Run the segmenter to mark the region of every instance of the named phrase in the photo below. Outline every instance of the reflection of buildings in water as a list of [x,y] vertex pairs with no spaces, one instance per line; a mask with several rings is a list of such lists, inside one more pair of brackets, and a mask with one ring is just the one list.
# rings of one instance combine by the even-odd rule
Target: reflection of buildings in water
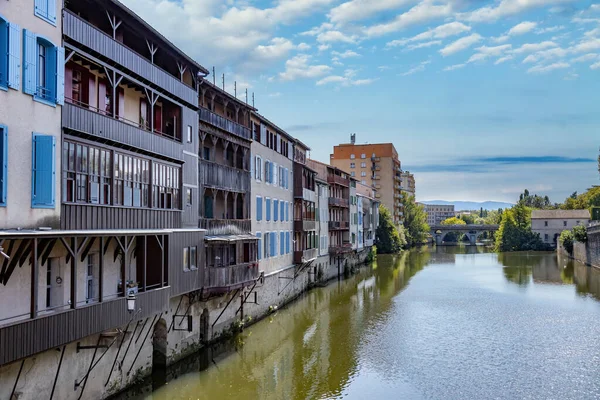
[[553,255],[545,255],[540,257],[536,261],[531,264],[532,268],[532,273],[534,282],[542,282],[563,284],[564,283],[570,283],[563,281],[562,267],[559,266],[556,255],[552,254]]
[[454,264],[456,259],[456,253],[464,254],[464,248],[457,246],[436,246],[430,252],[430,257],[429,264]]
[[588,294],[600,300],[600,271],[596,268],[587,266],[581,263],[568,260],[573,264],[574,274],[573,279],[576,286],[577,293],[584,294]]

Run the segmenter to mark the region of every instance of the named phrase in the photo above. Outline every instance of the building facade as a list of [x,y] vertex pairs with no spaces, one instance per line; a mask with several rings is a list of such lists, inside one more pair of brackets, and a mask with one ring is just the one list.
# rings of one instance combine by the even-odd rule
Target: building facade
[[427,215],[427,223],[431,226],[436,225],[440,225],[445,219],[451,218],[455,216],[455,209],[454,205],[442,205],[426,204],[422,204]]
[[317,257],[318,252],[319,240],[317,233],[317,213],[316,172],[310,167],[310,163],[306,154],[309,148],[297,139],[294,146],[294,205],[293,209],[294,219],[294,263],[301,265],[313,262]]
[[391,213],[396,224],[402,223],[404,210],[401,198],[402,191],[401,166],[397,151],[392,143],[370,144],[356,144],[354,135],[351,136],[351,143],[334,146],[333,152],[330,156],[330,164],[345,171],[349,171],[349,174],[363,184],[371,186],[375,189],[377,198]]
[[368,186],[358,183],[356,188],[357,194],[359,222],[359,251],[363,248],[367,249],[374,245],[375,232],[377,228],[379,219],[379,203],[375,197],[375,190]]
[[4,2],[0,10],[0,116],[0,229],[49,227],[57,229],[60,224],[61,152],[61,114],[64,101],[64,49],[62,45],[62,7],[54,2],[49,3],[41,10],[34,1]]
[[251,118],[253,134],[253,141],[251,146],[252,170],[251,188],[252,192],[251,206],[252,214],[252,231],[258,239],[259,270],[268,274],[291,267],[294,263],[293,250],[293,239],[294,217],[293,213],[294,197],[293,161],[294,139],[278,127],[259,114],[253,112]]
[[580,225],[587,226],[592,218],[588,210],[532,210],[531,223],[532,231],[539,234],[543,242],[550,245],[557,246],[559,235],[565,230],[569,230],[576,226]]
[[408,195],[416,197],[416,184],[415,179],[413,174],[408,171],[403,171],[400,175],[400,183],[403,192],[408,194]]

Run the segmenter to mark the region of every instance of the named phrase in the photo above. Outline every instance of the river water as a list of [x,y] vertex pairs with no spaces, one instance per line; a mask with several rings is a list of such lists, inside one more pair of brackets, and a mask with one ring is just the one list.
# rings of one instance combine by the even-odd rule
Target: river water
[[493,254],[480,247],[445,247],[410,251],[396,256],[379,256],[376,262],[351,277],[312,291],[284,309],[248,328],[234,341],[181,362],[171,372],[176,378],[152,393],[130,397],[153,399],[436,399],[600,399],[600,271],[558,258],[552,253]]

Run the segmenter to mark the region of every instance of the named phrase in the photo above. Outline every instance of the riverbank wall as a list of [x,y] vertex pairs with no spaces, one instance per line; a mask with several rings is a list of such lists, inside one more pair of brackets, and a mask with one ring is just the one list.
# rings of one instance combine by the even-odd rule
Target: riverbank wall
[[586,243],[575,242],[573,248],[573,252],[569,253],[562,245],[559,245],[557,251],[561,254],[584,264],[600,268],[600,223],[590,225],[587,229],[588,235],[587,233],[588,238]]
[[146,377],[166,372],[166,367],[194,353],[207,344],[217,342],[231,336],[244,327],[256,322],[293,301],[311,288],[349,272],[366,262],[370,248],[357,252],[348,253],[342,257],[324,256],[303,267],[296,266],[284,269],[262,277],[254,285],[207,299],[202,293],[194,292],[171,298],[157,314],[140,319],[133,313],[131,322],[109,332],[91,336],[4,366],[0,368],[0,399],[16,400],[46,398],[71,400],[90,399],[106,399],[127,389]]

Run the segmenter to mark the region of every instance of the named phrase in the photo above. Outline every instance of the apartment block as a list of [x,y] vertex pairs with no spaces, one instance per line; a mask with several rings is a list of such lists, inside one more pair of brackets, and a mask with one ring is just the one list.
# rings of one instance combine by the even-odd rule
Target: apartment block
[[436,225],[440,225],[445,219],[451,218],[455,216],[455,209],[454,205],[444,205],[426,204],[422,204],[427,214],[427,223],[431,226]]
[[304,144],[297,139],[294,148],[294,256],[294,263],[301,265],[307,265],[317,258],[319,243],[319,238],[317,232],[317,213],[316,172],[311,166],[310,160],[307,159],[307,153],[310,149]]
[[408,171],[403,171],[400,175],[400,184],[402,189],[401,190],[411,196],[417,197],[416,196],[416,185],[414,175]]
[[334,146],[333,152],[330,156],[330,164],[349,173],[351,177],[358,180],[361,184],[370,186],[376,190],[376,198],[392,213],[395,223],[399,224],[403,219],[404,210],[401,198],[402,191],[401,166],[397,151],[392,143],[370,144],[357,144],[353,134],[350,143]]

